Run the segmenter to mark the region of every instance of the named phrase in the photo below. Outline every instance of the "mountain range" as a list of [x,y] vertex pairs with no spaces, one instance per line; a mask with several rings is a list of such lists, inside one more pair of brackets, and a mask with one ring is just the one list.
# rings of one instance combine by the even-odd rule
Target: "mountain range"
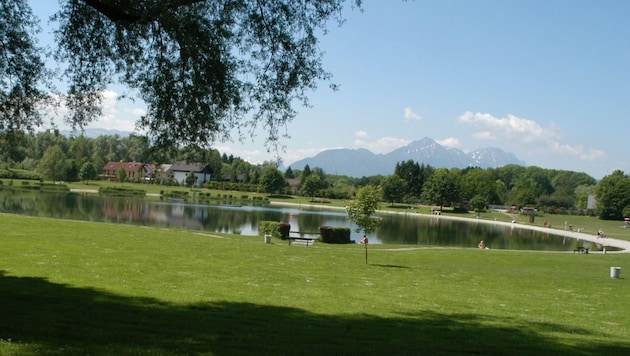
[[[495,168],[510,164],[525,166],[525,162],[517,158],[513,153],[509,153],[497,148],[480,148],[467,153],[462,150],[441,145],[431,138],[426,137],[385,154],[376,154],[366,149],[332,149],[323,151],[313,157],[299,160],[289,165],[292,169],[303,170],[307,163],[311,169],[317,167],[321,168],[328,174],[344,175],[352,177],[366,177],[376,175],[393,175],[397,163],[411,160],[420,164],[428,165],[437,168],[463,168],[475,166],[482,168]],[[122,137],[130,136],[131,132],[115,130],[88,128],[82,133],[87,137],[93,138],[103,135],[118,135]],[[60,132],[67,136],[75,135],[78,133],[67,130]]]
[[332,149],[323,151],[313,157],[300,160],[288,165],[293,169],[303,170],[306,165],[311,168],[320,167],[328,174],[343,175],[354,177],[360,177],[378,175],[389,175],[393,174],[397,163],[411,160],[420,164],[428,165],[435,168],[464,168],[468,167],[495,168],[510,164],[525,166],[525,162],[519,159],[512,153],[506,152],[498,148],[480,148],[467,153],[457,148],[452,148],[441,145],[431,138],[426,137],[386,154],[376,154],[366,149]]
[[125,137],[130,136],[132,132],[113,129],[93,128],[85,128],[83,132],[70,130],[60,130],[61,134],[67,137],[74,137],[82,134],[84,136],[90,138],[96,138],[100,136],[112,136],[117,135],[121,137]]

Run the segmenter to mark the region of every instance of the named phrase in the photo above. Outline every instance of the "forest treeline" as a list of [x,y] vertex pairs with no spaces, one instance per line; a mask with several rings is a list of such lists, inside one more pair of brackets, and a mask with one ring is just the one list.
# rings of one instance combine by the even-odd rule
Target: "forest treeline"
[[[616,171],[598,181],[586,173],[542,168],[535,166],[508,165],[496,168],[437,168],[412,161],[398,162],[392,174],[357,178],[328,174],[322,168],[305,166],[302,170],[287,168],[283,173],[278,162],[250,163],[239,157],[196,146],[160,148],[151,146],[147,137],[136,135],[125,136],[107,135],[91,138],[83,136],[67,137],[55,129],[31,134],[17,131],[0,133],[1,158],[4,166],[2,178],[12,178],[11,170],[22,170],[31,174],[22,174],[22,178],[70,182],[96,180],[107,162],[116,161],[151,163],[157,165],[182,161],[208,164],[212,170],[211,181],[205,185],[212,188],[301,195],[314,198],[353,199],[358,188],[368,185],[380,187],[383,201],[393,204],[428,204],[477,210],[482,210],[491,205],[530,207],[549,213],[596,215],[603,219],[623,219],[630,216],[630,177],[621,171]],[[595,198],[596,204],[589,206],[589,196]],[[185,184],[182,182],[170,182],[170,184]]]

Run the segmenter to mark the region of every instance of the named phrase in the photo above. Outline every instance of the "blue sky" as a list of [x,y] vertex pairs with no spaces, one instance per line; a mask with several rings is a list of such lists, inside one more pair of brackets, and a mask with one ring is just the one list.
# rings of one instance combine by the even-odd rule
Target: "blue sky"
[[[346,23],[340,28],[331,22],[329,33],[321,39],[325,67],[332,73],[341,90],[334,92],[324,83],[310,95],[312,108],[298,107],[299,114],[287,128],[290,138],[283,141],[288,150],[280,155],[285,165],[331,148],[365,148],[377,153],[386,153],[424,137],[429,137],[445,145],[468,151],[483,147],[498,147],[535,166],[585,172],[598,179],[618,169],[630,174],[626,125],[630,111],[630,20],[630,1],[596,0],[439,0],[427,1],[365,0],[362,12],[347,8]],[[105,116],[89,127],[130,130],[143,111],[142,103],[119,102],[114,99],[118,89],[112,88],[107,94]],[[264,146],[265,134],[261,134],[244,142],[216,143],[215,149],[256,163],[275,158]],[[31,0],[35,13],[40,16],[54,12],[57,2],[48,0]]]

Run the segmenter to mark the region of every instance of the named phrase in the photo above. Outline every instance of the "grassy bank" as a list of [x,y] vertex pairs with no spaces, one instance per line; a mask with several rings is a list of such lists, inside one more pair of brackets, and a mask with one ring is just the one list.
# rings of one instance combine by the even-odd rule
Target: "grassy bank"
[[[259,238],[117,225],[0,215],[0,355],[49,355],[173,355],[196,354],[221,355],[338,354],[387,355],[418,354],[447,355],[476,354],[612,355],[630,352],[630,309],[630,285],[625,277],[630,272],[629,255],[589,255],[466,249],[399,249],[392,245],[370,246],[367,265],[362,245],[293,247],[278,239],[268,246]],[[610,279],[610,266],[622,266],[621,279]]]

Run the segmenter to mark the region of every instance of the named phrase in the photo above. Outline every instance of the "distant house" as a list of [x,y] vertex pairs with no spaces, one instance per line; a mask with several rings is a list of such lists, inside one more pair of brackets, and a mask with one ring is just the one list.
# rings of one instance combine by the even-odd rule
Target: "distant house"
[[122,168],[125,172],[126,176],[126,180],[134,181],[135,180],[151,179],[153,177],[155,166],[151,164],[147,164],[139,162],[119,162],[109,161],[104,167],[101,176],[102,179],[113,180],[118,180],[118,173]]
[[290,189],[292,194],[298,194],[299,192],[299,188],[301,183],[301,179],[297,178],[288,178],[290,179],[286,179],[288,185]]
[[191,171],[196,179],[195,186],[201,186],[207,182],[211,179],[212,170],[209,165],[201,163],[175,162],[170,166],[170,171],[174,180],[175,181],[183,185],[187,184],[186,183],[186,178]]
[[175,180],[174,179],[174,178],[172,170],[171,171],[172,164],[161,164],[156,167],[155,174],[154,178],[157,183],[161,184],[168,183]]

